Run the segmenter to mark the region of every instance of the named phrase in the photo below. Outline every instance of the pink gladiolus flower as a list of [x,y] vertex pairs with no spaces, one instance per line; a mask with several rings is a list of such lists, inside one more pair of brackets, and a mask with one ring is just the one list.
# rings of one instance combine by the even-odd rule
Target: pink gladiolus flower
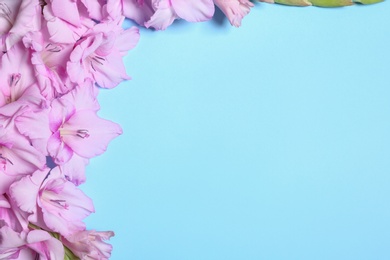
[[4,0],[0,2],[0,35],[8,33],[9,31],[12,27],[17,17],[17,14],[22,0]]
[[23,39],[24,44],[26,47],[31,49],[32,53],[31,61],[34,67],[36,76],[41,92],[48,100],[52,100],[52,99],[68,92],[75,87],[74,83],[70,82],[69,78],[66,72],[66,63],[69,59],[70,54],[73,48],[73,44],[59,44],[48,41],[49,36],[40,32],[30,32]]
[[[106,3],[106,0],[79,0],[85,7],[86,8],[90,18],[99,21],[103,20],[103,7]],[[62,4],[62,0],[61,1],[60,7]],[[57,1],[59,0],[55,0]]]
[[0,225],[0,259],[20,259],[18,260],[35,259],[49,260],[60,259],[64,259],[64,248],[61,242],[53,237],[47,232],[42,230],[32,230],[28,232],[24,232],[18,233],[9,227],[5,225]]
[[61,165],[69,161],[74,153],[80,156],[88,159],[101,154],[105,151],[110,141],[117,136],[122,133],[120,126],[110,121],[102,119],[97,116],[96,112],[99,107],[95,97],[96,93],[96,88],[90,83],[82,87],[77,87],[66,95],[53,101],[50,116],[50,127],[53,134],[49,139],[47,148],[49,153],[54,159],[55,163]]
[[67,71],[72,82],[82,85],[86,79],[94,80],[100,87],[107,88],[113,88],[122,81],[130,78],[126,73],[122,58],[127,51],[135,47],[139,39],[139,31],[135,26],[125,31],[118,26],[122,20],[119,21],[112,21],[108,23],[102,23],[97,25],[80,41],[77,44],[70,56],[70,60],[67,65]]
[[30,144],[27,138],[20,134],[12,127],[5,128],[0,125],[0,174],[13,175],[24,175],[29,174],[34,171],[38,169],[42,169],[46,161],[45,156],[42,154],[32,146]]
[[[81,17],[88,17],[98,21],[102,20],[102,7],[105,1],[103,0],[49,0],[51,4],[51,8],[55,16],[62,19],[62,20],[74,25],[78,26],[80,23]],[[83,12],[86,7],[87,13]]]
[[72,183],[66,180],[61,174],[58,167],[51,170],[48,168],[44,170],[40,170],[35,172],[30,176],[25,177],[11,185],[10,190],[10,197],[14,200],[16,205],[23,211],[29,214],[28,220],[32,223],[49,230],[60,233],[64,236],[69,236],[76,232],[85,230],[85,225],[82,221],[84,218],[94,211],[92,200],[88,197]]
[[28,229],[28,226],[27,215],[22,212],[18,207],[14,205],[13,201],[9,201],[8,196],[7,194],[4,194],[0,196],[1,197],[0,202],[0,220],[3,224],[8,226],[13,230],[17,232],[21,232]]
[[250,12],[250,8],[254,6],[254,4],[248,0],[214,0],[214,2],[222,11],[227,17],[232,25],[236,27],[237,27],[241,26],[241,22],[244,17]]
[[0,79],[0,107],[6,104],[14,101],[18,99],[27,88],[36,82],[33,70],[30,59],[31,59],[31,55],[29,51],[24,48],[23,44],[19,42],[19,43],[15,45],[5,54],[1,57],[0,70],[2,73]]
[[99,232],[92,230],[90,231],[82,231],[74,234],[68,237],[64,241],[64,245],[71,249],[73,253],[81,259],[98,259],[103,260],[107,259],[111,256],[112,246],[103,241],[109,239],[115,234],[111,231]]
[[41,22],[40,24],[41,19],[40,6],[39,1],[35,0],[2,0],[0,3],[0,38],[2,38],[0,47],[0,51],[4,52],[8,50],[24,36],[27,32],[40,30]]
[[65,177],[65,178],[73,183],[77,186],[85,182],[86,181],[85,170],[86,165],[89,163],[89,159],[87,159],[77,155],[78,154],[73,154],[72,158],[66,163],[62,165],[58,165],[61,172]]
[[86,31],[95,25],[95,22],[91,19],[85,14],[80,13],[75,1],[67,0],[61,0],[60,2],[57,0],[52,0],[50,1],[46,1],[47,5],[43,6],[43,15],[46,21],[46,26],[50,36],[50,41],[54,43],[74,43],[82,37]]
[[154,10],[152,6],[151,0],[108,0],[107,3],[107,10],[111,17],[116,18],[118,14],[118,10],[123,13],[124,16],[135,21],[140,25],[144,25],[144,23],[148,21],[153,14]]
[[212,0],[152,0],[152,7],[154,8],[155,12],[145,24],[146,27],[152,27],[158,30],[163,30],[173,23],[174,20],[180,18],[185,20],[189,22],[200,22],[208,20],[213,16],[214,12],[214,4]]

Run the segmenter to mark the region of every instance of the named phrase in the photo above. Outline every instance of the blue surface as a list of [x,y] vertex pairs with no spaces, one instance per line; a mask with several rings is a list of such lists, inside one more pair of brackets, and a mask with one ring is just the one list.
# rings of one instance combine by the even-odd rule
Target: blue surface
[[125,59],[128,73],[134,78],[111,91],[101,91],[99,98],[102,108],[100,115],[123,125],[124,134],[112,142],[106,154],[92,160],[88,168],[87,183],[81,187],[94,200],[97,212],[87,219],[88,228],[115,231],[113,259],[156,260],[268,260],[279,259],[390,260],[390,2],[375,5],[334,9],[314,8],[298,8],[276,5],[258,4],[244,20],[241,29],[232,28],[220,15],[210,22],[200,24],[176,23],[165,32],[155,32],[142,29],[140,44]]

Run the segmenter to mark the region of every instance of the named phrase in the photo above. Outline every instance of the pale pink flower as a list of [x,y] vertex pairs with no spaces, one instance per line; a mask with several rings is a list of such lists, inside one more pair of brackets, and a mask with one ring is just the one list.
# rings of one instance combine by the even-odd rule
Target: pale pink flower
[[214,4],[212,0],[152,0],[152,6],[155,12],[145,24],[146,27],[152,27],[158,30],[163,30],[173,23],[174,19],[183,19],[189,22],[200,22],[205,21],[211,19],[214,13]]
[[0,35],[8,33],[9,31],[12,27],[17,17],[17,16],[22,0],[2,0],[0,3]]
[[93,20],[79,12],[76,2],[71,0],[53,0],[51,1],[47,1],[47,5],[43,6],[43,15],[46,22],[46,26],[50,36],[50,41],[57,43],[74,43],[82,37],[86,31],[95,25],[95,23]]
[[118,10],[121,15],[122,12],[124,16],[137,22],[138,24],[143,26],[145,22],[147,22],[153,14],[154,10],[152,6],[151,0],[107,0],[107,11],[112,18],[118,17]]
[[112,247],[110,244],[103,242],[109,239],[115,234],[111,231],[100,232],[98,231],[90,230],[88,231],[84,231],[78,232],[70,236],[63,240],[64,245],[68,247],[73,253],[81,259],[97,259],[102,260],[109,259],[111,255]]
[[51,231],[58,232],[64,236],[68,236],[78,231],[85,230],[85,224],[81,221],[94,211],[92,200],[88,197],[72,183],[66,180],[57,167],[51,170],[48,168],[34,172],[31,176],[27,176],[11,185],[10,190],[10,197],[14,200],[16,205],[23,211],[30,214],[28,218],[30,222]]
[[1,42],[0,51],[4,52],[8,50],[16,43],[28,32],[33,31],[37,31],[41,29],[41,8],[38,0],[34,0],[2,0],[0,3],[0,38],[2,38]]
[[61,172],[65,177],[65,178],[73,183],[77,186],[85,182],[86,181],[85,168],[88,163],[89,163],[89,159],[87,159],[77,155],[78,154],[73,154],[72,158],[66,163],[58,166]]
[[242,19],[250,12],[250,7],[251,9],[254,5],[254,4],[248,0],[214,0],[214,2],[222,11],[227,17],[232,25],[238,28],[241,24]]
[[8,52],[1,57],[0,69],[1,73],[0,82],[0,107],[8,103],[12,102],[16,100],[22,95],[25,90],[36,82],[31,62],[31,52],[28,50],[26,50],[21,42],[19,42],[12,47]]
[[18,132],[28,138],[32,146],[45,156],[47,155],[47,142],[51,134],[49,126],[48,113],[49,115],[49,109],[43,109],[38,111],[36,110],[30,109],[15,117],[15,127],[17,128]]
[[[105,0],[47,0],[50,4],[53,14],[57,17],[63,20],[76,26],[80,24],[81,17],[86,17],[91,18],[98,21],[102,20],[102,8],[105,3]],[[85,8],[88,12],[82,12]]]
[[67,71],[72,82],[82,85],[86,79],[94,80],[100,87],[107,88],[112,88],[116,86],[125,79],[130,79],[126,72],[122,59],[127,51],[135,47],[139,39],[139,30],[135,27],[125,30],[121,29],[119,25],[123,21],[118,19],[115,21],[105,22],[97,25],[91,30],[78,42],[70,56],[70,60],[67,64]]
[[33,230],[28,233],[26,241],[29,244],[25,245],[37,253],[37,258],[44,260],[52,260],[57,259],[61,260],[64,259],[64,253],[65,255],[63,244],[57,239],[51,236],[48,232],[41,230]]
[[61,165],[69,161],[72,157],[74,153],[80,156],[88,159],[94,157],[103,153],[111,140],[122,133],[122,131],[119,125],[110,121],[101,118],[97,116],[96,112],[99,108],[96,98],[96,88],[90,83],[82,87],[77,87],[67,94],[53,101],[49,119],[50,124],[50,128],[53,133],[49,139],[47,148],[50,155],[54,158],[54,162]]
[[8,175],[3,172],[0,172],[0,194],[4,194],[4,193],[8,192],[10,185],[16,181],[22,178],[23,175]]
[[60,259],[64,259],[64,248],[62,243],[58,240],[51,236],[48,232],[41,230],[33,230],[19,233],[15,231],[11,228],[6,225],[0,225],[0,259],[17,259],[21,260],[32,259],[51,260]]
[[21,232],[28,229],[28,224],[27,215],[23,212],[14,204],[12,200],[9,200],[9,198],[8,194],[2,194],[4,195],[0,195],[0,221],[2,221],[3,225],[6,225],[13,229],[13,230],[17,232]]
[[10,176],[14,175],[25,175],[30,174],[36,170],[43,168],[46,162],[45,156],[33,147],[30,143],[27,138],[19,133],[11,125],[6,128],[0,126],[0,175],[5,174]]
[[[99,21],[103,20],[104,16],[103,13],[103,8],[106,3],[106,0],[80,0],[80,1],[85,7],[86,8],[90,18]],[[62,0],[61,0],[61,4],[59,5],[62,5]],[[55,0],[57,1],[59,0]]]
[[48,119],[45,120],[44,112],[48,110],[48,105],[45,99],[41,96],[37,86],[33,85],[27,87],[18,99],[1,107],[0,108],[0,151],[2,167],[1,171],[5,174],[0,174],[0,192],[5,190],[13,182],[20,179],[21,175],[30,174],[38,169],[43,169],[46,163],[46,159],[47,151],[46,147],[48,138],[51,133],[49,127]]
[[[18,99],[1,107],[0,108],[0,194],[8,191],[8,187],[15,181],[19,180],[24,175],[30,174],[37,169],[42,169],[46,162],[45,155],[47,152],[30,144],[36,142],[28,138],[17,126],[18,119],[24,116],[35,115],[41,108],[43,100],[40,96],[38,89],[32,86],[30,86],[24,90],[20,97],[17,97],[20,95],[12,96]],[[41,125],[39,126],[33,125],[41,131],[49,126]],[[28,129],[33,128],[33,126],[29,124]]]
[[73,48],[73,44],[62,44],[50,42],[48,35],[41,32],[32,32],[27,34],[23,39],[24,45],[31,50],[31,62],[34,67],[36,78],[42,94],[49,100],[50,100],[68,92],[75,87],[75,84],[70,81],[66,71],[66,62],[69,60],[70,54]]

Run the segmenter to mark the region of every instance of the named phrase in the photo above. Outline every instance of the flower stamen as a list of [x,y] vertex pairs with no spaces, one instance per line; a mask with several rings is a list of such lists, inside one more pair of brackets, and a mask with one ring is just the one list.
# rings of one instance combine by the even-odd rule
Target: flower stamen
[[8,163],[12,165],[14,165],[12,161],[6,157],[4,157],[0,152],[0,164],[3,171],[6,171],[7,162]]
[[61,137],[65,135],[72,135],[77,136],[83,139],[88,138],[90,135],[88,130],[87,129],[69,130],[62,128],[60,128],[59,131],[60,131],[60,135]]
[[87,138],[91,135],[89,135],[89,131],[86,129],[79,129],[81,130],[77,130],[77,136],[83,139],[86,138]]
[[46,45],[45,49],[50,52],[59,52],[63,49],[60,46],[50,43]]
[[14,73],[16,74],[12,74],[10,78],[9,84],[11,88],[15,87],[17,85],[21,78],[21,74],[19,73]]
[[68,209],[69,207],[69,206],[66,202],[66,200],[52,199],[50,199],[50,201],[55,203],[57,205],[65,209]]
[[91,58],[98,63],[98,64],[103,65],[102,61],[105,61],[105,59],[101,57],[97,56]]

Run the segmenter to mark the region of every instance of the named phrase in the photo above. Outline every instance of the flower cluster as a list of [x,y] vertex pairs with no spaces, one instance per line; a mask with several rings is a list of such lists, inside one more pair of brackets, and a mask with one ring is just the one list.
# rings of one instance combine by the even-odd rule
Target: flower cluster
[[[227,17],[232,25],[238,27],[254,5],[250,0],[0,0],[0,235],[0,259],[109,259],[113,247],[106,242],[115,234],[111,231],[102,232],[86,229],[84,219],[94,211],[93,201],[77,187],[86,181],[85,168],[91,158],[104,153],[110,141],[123,132],[120,125],[97,116],[99,108],[97,97],[100,88],[115,88],[120,82],[131,78],[127,75],[122,58],[137,45],[139,38],[139,28],[122,29],[122,23],[126,17],[145,27],[163,31],[177,19],[183,19],[190,22],[199,22],[211,19],[217,6]],[[292,5],[303,5],[337,6],[353,4],[350,0],[322,1],[262,0],[271,3],[280,3]],[[381,0],[355,0],[362,3],[374,3]]]
[[[120,7],[126,17],[135,21],[140,25],[148,28],[151,27],[158,30],[163,30],[173,23],[174,19],[183,19],[189,22],[199,22],[206,21],[212,18],[214,14],[216,4],[227,17],[233,26],[239,27],[244,16],[250,12],[250,8],[255,5],[249,0],[121,0],[120,2],[113,0],[112,1],[108,0],[110,7],[115,8],[116,4],[120,4]],[[115,1],[115,5],[110,3]],[[266,0],[269,1],[273,2],[273,0]]]
[[[125,30],[121,26],[125,16],[144,26],[163,30],[176,19],[181,18],[191,22],[205,21],[211,18],[214,12],[214,1],[208,0],[0,0],[0,213],[0,259],[109,259],[112,248],[106,241],[114,235],[112,231],[102,232],[87,230],[83,220],[94,211],[93,201],[77,187],[86,180],[85,169],[90,159],[103,153],[111,140],[122,133],[121,126],[98,116],[99,105],[97,99],[99,88],[114,88],[122,81],[130,78],[126,73],[122,58],[131,49],[135,47],[139,39],[139,31],[135,26]],[[246,0],[223,1],[215,0],[216,4],[226,13],[232,23],[237,26],[253,4]]]
[[99,88],[112,88],[129,77],[126,73],[122,58],[131,49],[135,47],[139,39],[139,31],[135,26],[126,30],[122,28],[123,17],[117,1],[111,1],[109,6],[105,1],[89,0],[0,0],[0,186],[0,259],[109,259],[112,247],[106,241],[115,233],[87,230],[83,220],[94,211],[93,201],[81,191],[78,186],[85,181],[85,167],[90,159],[103,153],[111,140],[122,133],[121,126],[98,116],[99,105],[97,99]]

